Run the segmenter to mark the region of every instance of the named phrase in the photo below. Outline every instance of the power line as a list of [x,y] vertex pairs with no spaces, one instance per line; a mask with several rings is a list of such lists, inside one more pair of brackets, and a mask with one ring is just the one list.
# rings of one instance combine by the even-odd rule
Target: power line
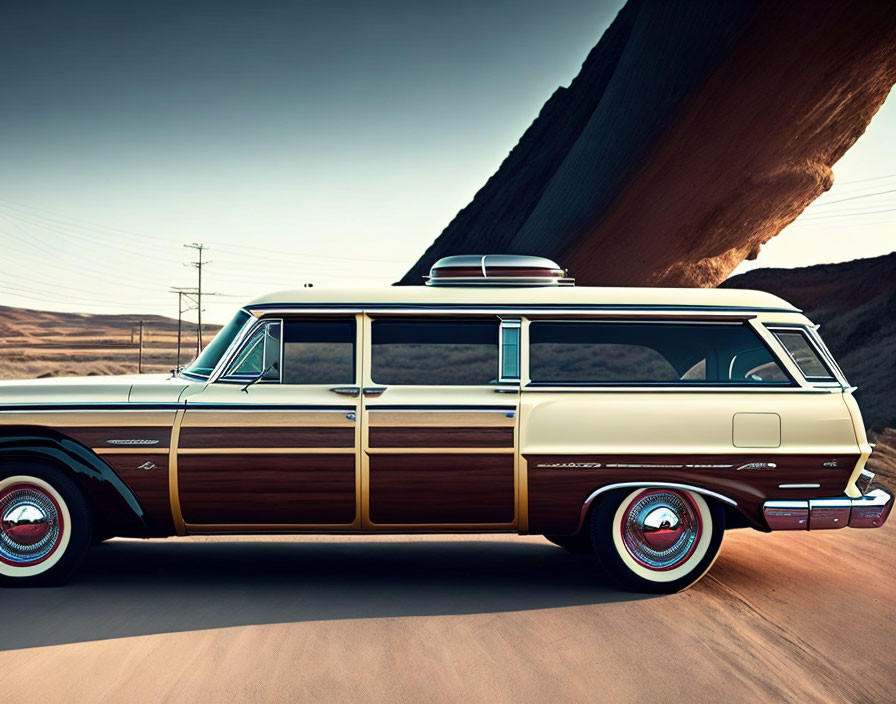
[[888,174],[869,178],[861,179],[839,182],[835,182],[835,185],[849,185],[857,183],[863,183],[872,181],[876,181],[896,177],[896,173],[891,173],[893,174]]
[[814,217],[799,218],[793,222],[809,223],[834,219],[838,219],[848,217],[858,218],[868,215],[892,212],[896,211],[896,207],[883,209],[857,212],[839,213],[830,213]]
[[[0,199],[0,207],[9,215],[28,224],[75,237],[79,236],[64,230],[59,230],[58,227],[73,228],[89,232],[94,235],[117,238],[108,246],[121,246],[119,242],[122,235],[138,239],[146,240],[153,245],[157,245],[159,240],[158,236],[83,222],[53,212]],[[404,259],[393,260],[376,258],[348,257],[341,255],[326,255],[292,251],[288,249],[263,249],[252,247],[252,252],[267,252],[282,257],[297,257],[344,261],[353,261],[367,263],[406,263]],[[218,249],[242,255],[246,253],[246,249],[222,244]],[[82,235],[79,239],[89,239]],[[156,255],[156,259],[163,259]]]
[[896,189],[888,189],[890,190],[881,191],[873,193],[858,195],[818,204],[813,204],[809,206],[815,208],[824,207],[835,204],[853,200],[878,196],[892,193],[896,193]]

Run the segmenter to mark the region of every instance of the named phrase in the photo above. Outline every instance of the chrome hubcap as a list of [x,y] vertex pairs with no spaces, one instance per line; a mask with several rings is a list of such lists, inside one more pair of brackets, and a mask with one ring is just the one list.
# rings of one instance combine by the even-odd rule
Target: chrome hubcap
[[60,542],[62,531],[59,508],[54,498],[38,487],[28,484],[19,484],[7,488],[0,496],[0,560],[20,567],[38,563],[50,556]]
[[697,545],[701,529],[699,514],[691,498],[685,494],[675,491],[647,490],[638,496],[628,508],[623,517],[621,528],[623,542],[628,553],[642,566],[655,570],[667,570],[679,566],[689,559]]

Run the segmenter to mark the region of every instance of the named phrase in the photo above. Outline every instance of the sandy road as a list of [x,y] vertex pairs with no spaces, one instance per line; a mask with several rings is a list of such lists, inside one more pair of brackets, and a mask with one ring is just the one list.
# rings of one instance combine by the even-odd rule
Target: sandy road
[[752,531],[731,531],[713,571],[699,585],[680,595],[645,598],[616,591],[586,558],[576,558],[538,538],[290,538],[267,543],[254,540],[114,541],[95,550],[77,580],[65,589],[7,590],[0,594],[0,688],[6,701],[283,701],[420,702],[709,701],[890,702],[896,700],[896,520],[882,530],[763,535]]

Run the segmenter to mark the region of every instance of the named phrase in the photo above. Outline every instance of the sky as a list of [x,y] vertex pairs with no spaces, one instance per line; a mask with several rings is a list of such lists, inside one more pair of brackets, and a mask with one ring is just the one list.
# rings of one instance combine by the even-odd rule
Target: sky
[[[182,245],[199,241],[207,246],[204,279],[206,320],[223,323],[239,305],[263,293],[313,282],[316,286],[387,285],[400,277],[497,168],[557,86],[568,84],[623,3],[588,0],[462,0],[441,4],[405,0],[308,2],[171,2],[135,3],[117,2],[3,4],[0,33],[0,304],[53,310],[177,315],[177,300],[170,287],[195,285],[194,251]],[[891,98],[853,149],[835,167],[836,185],[740,271],[755,266],[797,266],[884,254],[896,246],[896,99]]]

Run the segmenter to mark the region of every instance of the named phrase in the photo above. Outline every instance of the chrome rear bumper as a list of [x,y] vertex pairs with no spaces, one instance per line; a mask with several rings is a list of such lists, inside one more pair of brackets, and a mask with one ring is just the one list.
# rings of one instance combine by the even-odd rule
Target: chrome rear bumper
[[847,526],[857,528],[876,528],[884,525],[893,506],[893,497],[888,491],[876,486],[859,498],[844,497],[795,500],[772,500],[765,502],[763,506],[764,516],[771,530],[812,530],[842,528]]

